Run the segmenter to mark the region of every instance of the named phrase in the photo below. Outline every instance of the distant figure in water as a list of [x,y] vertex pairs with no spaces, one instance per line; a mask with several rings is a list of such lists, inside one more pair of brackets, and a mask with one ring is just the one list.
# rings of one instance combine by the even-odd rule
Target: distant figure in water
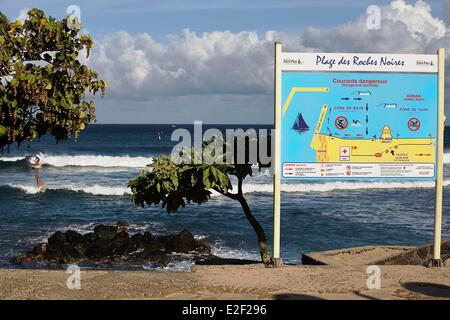
[[161,140],[161,133],[159,130],[157,133],[157,140]]
[[36,155],[35,154],[34,164],[36,167],[40,167],[40,158]]
[[36,175],[35,177],[36,181],[36,184],[40,192],[44,192],[46,187],[45,188],[45,183],[43,181],[40,177]]
[[29,158],[29,163],[32,168],[37,170],[40,169],[41,165],[41,159],[38,157],[40,156],[34,155],[35,156],[30,159]]

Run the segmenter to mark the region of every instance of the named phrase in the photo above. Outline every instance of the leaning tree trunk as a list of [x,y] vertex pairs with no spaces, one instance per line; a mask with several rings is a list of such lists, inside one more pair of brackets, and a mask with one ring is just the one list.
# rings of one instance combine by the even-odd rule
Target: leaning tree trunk
[[269,250],[267,244],[267,239],[264,231],[260,224],[253,215],[249,207],[245,198],[240,193],[237,198],[241,205],[247,219],[253,228],[257,236],[260,253],[262,262],[266,265],[270,264],[270,255]]
[[269,251],[267,244],[267,239],[264,231],[261,225],[256,219],[252,213],[250,208],[246,200],[243,195],[242,188],[243,178],[238,177],[238,193],[226,193],[219,189],[215,188],[216,191],[231,199],[238,201],[241,205],[247,219],[254,230],[257,236],[259,249],[260,250],[261,260],[265,265],[269,265],[271,263],[271,259]]

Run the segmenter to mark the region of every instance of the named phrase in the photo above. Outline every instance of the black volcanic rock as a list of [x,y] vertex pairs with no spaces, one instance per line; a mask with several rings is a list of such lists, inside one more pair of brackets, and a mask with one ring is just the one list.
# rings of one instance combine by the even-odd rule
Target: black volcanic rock
[[97,259],[101,259],[113,256],[113,252],[111,244],[111,242],[105,239],[101,238],[97,239],[89,245],[86,249],[86,254],[88,258],[93,260]]
[[173,257],[173,253],[189,253],[199,258],[211,258],[211,248],[201,240],[196,240],[188,230],[182,230],[178,235],[165,235],[155,236],[148,232],[129,235],[127,231],[128,223],[119,221],[116,226],[100,225],[94,226],[94,232],[81,234],[73,230],[68,230],[64,232],[58,231],[50,236],[47,243],[39,243],[24,255],[12,258],[13,263],[22,265],[41,261],[45,262],[56,263],[97,262],[122,262],[145,263],[149,262],[161,265],[169,263]]
[[84,236],[77,232],[72,230],[69,230],[64,233],[65,237],[65,241],[69,243],[74,245],[77,244],[82,243],[83,237]]
[[189,253],[191,251],[195,251],[196,247],[197,247],[197,243],[193,236],[188,230],[184,229],[179,233],[179,234],[171,238],[168,242],[168,250],[175,252]]
[[96,236],[94,232],[90,232],[83,235],[82,236],[82,242],[85,247],[89,246],[90,244],[96,240]]
[[113,255],[123,255],[127,254],[129,249],[130,239],[128,233],[125,231],[123,231],[119,233],[112,239],[111,244]]
[[48,250],[53,253],[57,254],[61,254],[64,252],[66,244],[66,239],[65,234],[59,231],[57,231],[48,238]]
[[94,227],[94,232],[97,238],[103,240],[107,240],[107,241],[111,240],[116,236],[117,232],[117,228],[118,227],[114,226],[99,225]]

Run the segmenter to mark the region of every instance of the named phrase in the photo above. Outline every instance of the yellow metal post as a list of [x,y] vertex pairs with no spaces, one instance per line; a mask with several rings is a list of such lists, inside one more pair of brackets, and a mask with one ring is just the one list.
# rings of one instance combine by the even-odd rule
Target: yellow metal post
[[437,144],[436,167],[435,202],[435,214],[434,237],[434,246],[433,255],[434,265],[439,266],[441,265],[441,239],[442,217],[443,186],[443,160],[444,138],[445,116],[444,107],[444,100],[445,78],[444,72],[445,62],[445,52],[443,48],[438,50],[438,121],[437,125],[438,129],[436,142]]
[[281,151],[281,75],[281,59],[282,47],[281,43],[277,42],[275,44],[274,92],[274,116],[275,136],[273,164],[274,175],[273,190],[274,193],[273,204],[274,219],[273,224],[273,266],[282,266],[283,264],[280,255],[280,225],[281,193],[280,189],[281,181],[280,173]]

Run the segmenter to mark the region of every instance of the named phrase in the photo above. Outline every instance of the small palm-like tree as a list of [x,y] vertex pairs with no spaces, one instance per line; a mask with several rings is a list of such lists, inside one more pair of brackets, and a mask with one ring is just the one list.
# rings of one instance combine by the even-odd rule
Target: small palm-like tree
[[[267,239],[264,230],[253,214],[243,194],[242,186],[245,178],[252,175],[252,167],[251,163],[243,164],[208,163],[194,164],[177,164],[169,156],[159,156],[154,159],[149,171],[143,171],[134,179],[130,180],[128,185],[132,191],[134,203],[143,207],[147,205],[161,205],[166,208],[168,213],[174,212],[188,203],[202,204],[208,201],[213,190],[232,200],[239,202],[248,221],[256,233],[261,259],[264,264],[270,264],[270,256],[267,244]],[[230,176],[235,176],[237,180],[237,189],[234,193]]]

